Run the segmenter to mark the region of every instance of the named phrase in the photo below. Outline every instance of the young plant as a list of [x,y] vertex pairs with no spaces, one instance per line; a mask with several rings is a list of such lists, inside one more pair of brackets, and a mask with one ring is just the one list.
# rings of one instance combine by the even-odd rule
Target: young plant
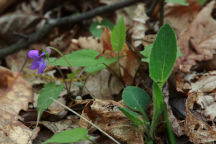
[[170,25],[166,24],[161,27],[153,44],[147,47],[148,49],[143,53],[146,58],[144,60],[145,62],[149,62],[149,70],[150,76],[153,81],[153,104],[154,108],[152,121],[150,125],[150,123],[147,116],[145,112],[146,106],[150,103],[150,99],[148,94],[143,90],[137,87],[133,87],[129,86],[124,89],[122,97],[124,102],[128,107],[134,111],[137,111],[141,113],[144,121],[140,122],[142,119],[129,110],[124,111],[121,107],[120,109],[127,117],[133,121],[135,125],[142,124],[145,130],[146,135],[145,136],[145,141],[148,143],[153,143],[154,139],[154,133],[157,122],[159,117],[163,114],[165,119],[169,136],[170,142],[173,144],[175,144],[175,140],[174,135],[172,132],[171,125],[168,119],[168,116],[165,104],[164,103],[162,91],[162,87],[169,77],[171,73],[175,63],[177,56],[178,51],[177,46],[175,33],[174,32]]
[[[49,65],[56,66],[68,66],[70,69],[73,66],[80,67],[80,68],[84,67],[84,70],[90,74],[94,73],[103,69],[110,65],[118,60],[118,64],[120,58],[119,54],[122,49],[125,42],[126,36],[126,29],[124,24],[123,17],[122,17],[114,28],[111,35],[111,40],[112,46],[114,51],[118,52],[118,58],[109,58],[109,59],[99,55],[99,54],[96,50],[88,49],[79,50],[67,55],[63,55],[58,49],[51,47],[47,48],[45,51],[40,54],[38,50],[29,50],[28,56],[34,60],[34,61],[31,67],[32,70],[38,69],[38,74],[43,73],[48,63]],[[116,144],[121,144],[108,134],[94,124],[89,121],[84,117],[79,114],[56,100],[65,86],[67,88],[66,82],[65,85],[61,84],[57,86],[54,82],[50,83],[46,84],[44,88],[40,92],[38,100],[38,115],[37,126],[43,112],[53,103],[53,101],[59,104],[75,114],[81,118],[85,120],[115,142]],[[86,139],[91,141],[87,136],[87,130],[79,128],[78,129],[63,131],[65,132],[58,133],[44,143],[44,144],[49,143],[55,142],[59,143],[78,142],[76,141],[86,140]],[[63,57],[56,60],[55,58],[49,58],[49,56],[51,49],[55,51]],[[76,74],[77,74],[81,71],[79,69],[73,73],[68,75],[70,78],[74,78]],[[133,115],[138,116],[130,111],[126,109],[121,109],[127,113],[128,111],[128,115]],[[120,70],[120,64],[119,67]]]

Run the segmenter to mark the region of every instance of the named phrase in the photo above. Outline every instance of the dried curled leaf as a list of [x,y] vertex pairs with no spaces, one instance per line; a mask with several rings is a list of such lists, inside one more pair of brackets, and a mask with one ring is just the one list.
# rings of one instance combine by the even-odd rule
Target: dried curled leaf
[[[191,141],[195,143],[205,143],[212,142],[216,141],[216,129],[215,125],[210,125],[207,123],[208,121],[204,115],[203,114],[204,111],[194,110],[195,108],[195,104],[197,103],[198,99],[198,97],[205,97],[207,96],[203,93],[193,93],[189,95],[186,102],[186,110],[187,116],[185,122],[185,131],[188,136],[189,136],[190,140]],[[216,106],[216,103],[214,103],[214,106]],[[213,121],[212,123],[214,123]]]
[[[83,110],[82,115],[97,125],[106,132],[118,140],[122,142],[126,142],[129,144],[135,143],[138,144],[142,144],[144,143],[143,138],[143,131],[135,128],[131,121],[117,108],[119,107],[123,107],[121,104],[112,100],[101,100],[97,99],[94,101],[92,101],[87,104]],[[81,127],[87,128],[91,128],[91,125],[85,121],[81,119],[79,123]]]
[[1,133],[3,132],[13,143],[20,144],[27,144],[27,143],[32,135],[32,131],[27,127],[17,120],[21,117],[17,114],[19,114],[20,110],[27,110],[28,108],[28,103],[33,101],[33,98],[31,86],[19,75],[21,74],[16,74],[11,72],[7,69],[2,67],[0,67],[0,76],[1,74],[0,81],[0,125]]
[[192,66],[196,65],[197,61],[202,61],[211,60],[213,57],[214,52],[215,54],[216,46],[215,48],[216,43],[215,38],[216,40],[216,20],[212,17],[212,13],[215,7],[215,1],[211,1],[208,5],[203,8],[196,17],[191,23],[183,34],[180,35],[178,40],[178,44],[181,49],[183,56],[178,59],[177,58],[175,70],[177,71],[179,69],[183,72],[189,72]]
[[204,73],[200,74],[200,73],[196,74],[196,73],[186,75],[182,80],[183,81],[177,81],[177,90],[179,91],[188,93],[188,97],[186,101],[186,113],[185,128],[185,132],[189,137],[190,141],[194,142],[195,143],[205,143],[212,142],[216,141],[216,132],[215,119],[216,115],[215,111],[216,107],[216,90],[215,92],[216,86],[216,71],[210,71],[212,72]]

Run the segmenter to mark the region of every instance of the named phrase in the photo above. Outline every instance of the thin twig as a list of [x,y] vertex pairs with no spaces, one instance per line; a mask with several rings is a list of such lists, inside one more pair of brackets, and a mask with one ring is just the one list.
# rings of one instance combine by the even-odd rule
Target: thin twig
[[55,98],[50,97],[50,99],[51,99],[55,102],[63,107],[76,115],[84,120],[90,124],[94,127],[96,128],[105,135],[112,140],[117,144],[121,144],[120,143],[107,133],[99,127],[90,121],[86,118],[81,115],[75,111],[71,109],[57,100],[53,99]]
[[160,28],[163,24],[164,18],[164,4],[165,4],[164,0],[161,0],[160,5]]
[[[38,41],[41,39],[53,29],[53,28],[65,25],[72,24],[79,22],[83,20],[92,18],[98,15],[100,15],[104,13],[117,10],[122,8],[136,3],[136,2],[140,2],[141,0],[121,0],[123,1],[112,4],[98,7],[87,12],[77,15],[72,15],[65,17],[57,19],[51,21],[47,24],[40,30],[34,33],[29,35],[27,40],[24,40],[8,47],[6,48],[0,49],[0,59],[3,58],[8,55],[18,51],[19,50],[28,47],[29,45]],[[142,1],[146,1],[147,0],[142,0]]]
[[159,1],[160,0],[153,0],[151,7],[148,9],[147,8],[146,14],[149,16],[151,16],[156,6]]

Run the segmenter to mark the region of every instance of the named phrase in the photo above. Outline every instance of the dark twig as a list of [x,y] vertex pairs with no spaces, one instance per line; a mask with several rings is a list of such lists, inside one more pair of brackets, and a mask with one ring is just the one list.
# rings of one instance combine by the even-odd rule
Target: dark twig
[[159,1],[160,0],[153,0],[151,7],[148,9],[147,8],[146,14],[149,16],[151,16],[156,6]]
[[[31,44],[40,40],[41,39],[55,27],[57,27],[69,24],[73,24],[83,20],[91,18],[101,14],[104,13],[111,11],[115,11],[116,10],[133,4],[137,2],[141,1],[141,0],[123,0],[123,1],[113,4],[102,6],[99,7],[84,13],[77,15],[72,15],[58,19],[54,20],[51,22],[47,24],[40,30],[39,31],[28,36],[28,39],[17,43],[6,48],[0,49],[0,59],[21,49],[25,48]],[[146,0],[142,0],[143,1],[145,1]]]
[[164,25],[163,24],[164,18],[164,4],[165,4],[164,0],[161,0],[160,5],[160,26]]

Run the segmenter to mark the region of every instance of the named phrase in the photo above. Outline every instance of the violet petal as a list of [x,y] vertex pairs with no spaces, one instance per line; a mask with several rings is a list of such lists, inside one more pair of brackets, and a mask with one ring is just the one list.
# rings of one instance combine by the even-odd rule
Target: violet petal
[[30,68],[33,70],[37,69],[39,66],[39,64],[37,60],[35,60],[32,64]]
[[46,48],[46,53],[47,51],[50,55],[51,52],[51,49],[50,48]]
[[28,57],[32,59],[36,60],[40,58],[39,55],[39,50],[30,50],[28,53]]
[[41,59],[41,61],[39,61],[38,74],[44,73],[42,72],[45,70],[47,63],[44,59]]
[[40,57],[44,56],[45,54],[45,52],[42,52],[40,55]]

